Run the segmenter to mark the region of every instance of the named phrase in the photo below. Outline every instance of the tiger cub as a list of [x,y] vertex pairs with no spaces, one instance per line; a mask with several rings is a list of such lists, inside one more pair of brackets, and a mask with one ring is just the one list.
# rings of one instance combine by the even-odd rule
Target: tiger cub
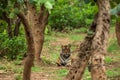
[[62,45],[61,48],[60,56],[57,62],[55,63],[59,66],[70,66],[71,64],[70,55],[71,57],[71,49],[70,51],[71,45],[69,44],[67,45]]

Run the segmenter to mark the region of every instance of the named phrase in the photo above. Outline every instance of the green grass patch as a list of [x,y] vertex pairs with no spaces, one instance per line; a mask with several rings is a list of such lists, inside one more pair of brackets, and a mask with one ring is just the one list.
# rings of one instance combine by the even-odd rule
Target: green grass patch
[[89,73],[88,68],[86,68],[86,69],[83,76],[83,80],[91,80],[90,71]]
[[107,70],[107,73],[106,73],[108,77],[115,77],[120,75],[120,68],[115,68],[111,70]]
[[108,43],[110,44],[107,50],[108,52],[113,53],[119,53],[120,49],[120,46],[118,45],[116,40],[113,40]]
[[111,33],[115,33],[115,27],[110,27],[110,31]]
[[111,58],[112,57],[107,56],[105,59],[106,64],[107,63],[111,63],[115,61]]
[[56,41],[56,38],[49,35],[45,35],[45,42],[54,41]]
[[70,35],[69,38],[74,41],[80,41],[84,40],[84,35]]
[[17,60],[13,62],[15,66],[16,65],[21,65],[22,60],[21,62],[21,60]]
[[23,72],[23,68],[17,67],[19,68],[14,68],[11,70],[15,73],[19,73],[20,74]]
[[67,37],[69,34],[65,32],[52,32],[52,36],[57,37]]
[[107,50],[108,52],[116,54],[114,53],[120,53],[120,49],[119,45],[118,45],[116,40],[112,40],[114,41],[111,41],[109,46]]
[[83,28],[75,29],[71,32],[73,33],[87,33],[87,28],[85,27],[81,27]]
[[22,75],[18,74],[15,75],[15,80],[22,80]]
[[67,69],[59,69],[61,70],[57,70],[57,72],[58,76],[62,77],[67,75],[68,71]]
[[34,72],[39,72],[43,70],[39,67],[41,66],[35,66],[33,67],[32,68],[33,73]]
[[56,64],[57,59],[58,61],[59,54],[55,53],[56,54],[51,54],[50,59],[50,61],[54,64]]

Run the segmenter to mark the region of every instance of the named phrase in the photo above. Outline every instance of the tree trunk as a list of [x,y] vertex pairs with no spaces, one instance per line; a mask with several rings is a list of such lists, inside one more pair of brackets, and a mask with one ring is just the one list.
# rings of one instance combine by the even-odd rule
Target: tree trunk
[[116,21],[116,27],[115,28],[117,40],[119,47],[120,45],[120,11],[118,14],[119,17]]
[[71,68],[65,79],[66,80],[81,80],[86,66],[87,65],[91,55],[91,63],[92,61],[91,68],[91,72],[92,80],[106,80],[107,78],[105,74],[104,57],[104,53],[106,53],[106,49],[108,37],[108,33],[110,24],[110,16],[109,11],[110,9],[109,0],[97,0],[97,4],[99,8],[99,12],[97,16],[96,16],[92,25],[90,29],[90,33],[91,32],[93,33],[88,34],[84,41],[80,46],[80,51],[79,51],[77,60],[73,63]]
[[27,56],[25,60],[24,68],[23,75],[23,80],[30,80],[31,70],[32,64],[33,66],[34,56],[34,44],[32,32],[31,28],[28,22],[28,21],[23,14],[19,13],[18,16],[21,20],[24,26],[26,37],[28,47],[27,50]]
[[33,34],[34,38],[35,54],[35,57],[38,63],[39,62],[41,61],[41,53],[44,41],[44,32],[48,19],[49,14],[47,10],[46,12],[44,5],[41,6],[41,9],[39,14],[38,15],[34,6],[29,4],[28,9],[29,7],[29,13],[28,17],[31,23],[32,27]]
[[94,21],[90,27],[90,31],[93,33],[87,35],[85,39],[80,45],[79,51],[78,54],[76,61],[73,62],[68,74],[67,75],[65,79],[66,80],[81,80],[82,78],[82,76],[87,65],[90,58],[92,49],[91,50],[92,41],[94,37],[95,30],[96,26],[96,23],[97,15],[95,15]]
[[11,19],[7,17],[7,15],[4,11],[3,15],[4,13],[3,18],[8,24],[7,29],[9,39],[10,38],[14,37],[13,36],[12,30],[12,26]]
[[19,32],[19,31],[21,20],[18,18],[15,23],[14,36],[18,36]]
[[110,15],[109,10],[110,12],[110,7],[109,0],[97,0],[97,3],[99,10],[97,22],[96,29],[95,37],[94,37],[92,42],[92,46],[91,46],[93,50],[92,52],[91,63],[92,61],[91,70],[92,80],[107,80],[107,77],[105,73],[106,72],[105,68],[104,61],[105,56],[108,42],[109,35],[110,19]]
[[115,26],[117,40],[119,47],[120,45],[120,21],[116,21],[116,28]]
[[8,37],[11,38],[13,37],[12,30],[12,26],[10,21],[6,23],[8,23],[7,31],[8,33]]

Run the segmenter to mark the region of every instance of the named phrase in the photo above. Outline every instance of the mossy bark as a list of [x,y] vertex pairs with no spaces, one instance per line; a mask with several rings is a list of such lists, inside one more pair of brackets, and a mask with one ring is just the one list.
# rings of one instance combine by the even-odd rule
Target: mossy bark
[[104,59],[106,51],[108,39],[108,36],[110,24],[110,16],[109,11],[110,9],[109,0],[97,0],[97,3],[99,11],[97,15],[95,16],[94,21],[92,24],[90,28],[90,33],[88,34],[83,42],[84,43],[81,43],[78,54],[77,60],[73,63],[71,68],[65,79],[66,80],[81,80],[82,78],[82,76],[87,65],[90,58],[91,58],[91,72],[92,80],[107,80],[107,77],[105,73]]

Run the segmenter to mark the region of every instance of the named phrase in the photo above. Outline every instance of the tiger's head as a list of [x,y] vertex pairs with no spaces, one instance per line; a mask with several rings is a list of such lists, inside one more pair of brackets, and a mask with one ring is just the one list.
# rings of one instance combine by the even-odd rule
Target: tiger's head
[[66,58],[68,58],[70,56],[71,52],[70,47],[71,49],[71,45],[69,44],[67,45],[62,45],[61,47],[62,51],[61,54],[62,55]]

